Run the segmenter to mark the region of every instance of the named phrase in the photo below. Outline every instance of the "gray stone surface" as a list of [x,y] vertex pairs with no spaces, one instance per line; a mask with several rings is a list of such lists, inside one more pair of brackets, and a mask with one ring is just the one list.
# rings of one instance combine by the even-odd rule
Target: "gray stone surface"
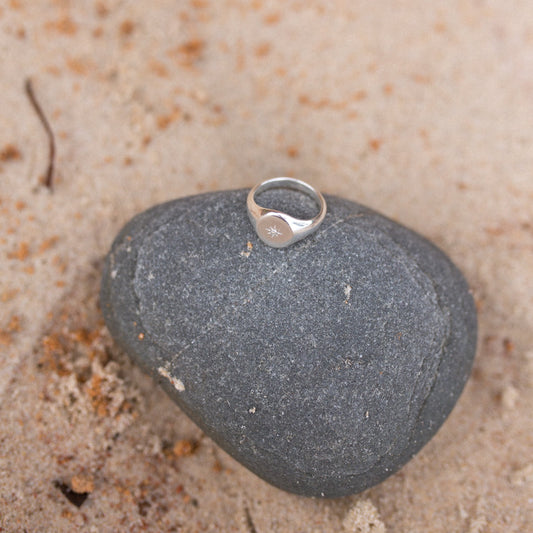
[[[117,237],[106,262],[100,299],[105,320],[114,338],[135,361],[156,378],[179,406],[218,444],[257,475],[282,489],[305,495],[335,497],[358,492],[378,483],[400,468],[435,434],[457,401],[470,372],[476,345],[476,312],[466,283],[459,271],[440,250],[419,235],[358,204],[327,195],[328,215],[317,233],[286,249],[269,248],[257,238],[247,217],[245,202],[247,191],[235,190],[184,198],[155,207],[133,218]],[[314,207],[304,195],[289,191],[268,191],[260,201],[302,217],[311,213]]]

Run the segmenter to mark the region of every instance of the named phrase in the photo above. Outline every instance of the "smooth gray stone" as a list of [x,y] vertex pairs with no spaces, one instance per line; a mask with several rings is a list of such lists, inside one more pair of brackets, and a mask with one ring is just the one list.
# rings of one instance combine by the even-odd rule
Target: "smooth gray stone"
[[[108,328],[118,343],[137,363],[157,379],[170,396],[205,433],[250,470],[277,487],[303,495],[333,497],[357,493],[380,482],[404,465],[438,430],[454,406],[469,375],[475,352],[477,321],[473,300],[463,276],[442,252],[421,236],[359,204],[327,195],[328,213],[318,232],[286,249],[272,249],[258,240],[247,217],[245,189],[204,194],[159,205],[133,218],[116,238],[105,264],[100,302]],[[315,210],[310,199],[298,192],[274,190],[263,193],[262,202],[299,216],[307,216]]]

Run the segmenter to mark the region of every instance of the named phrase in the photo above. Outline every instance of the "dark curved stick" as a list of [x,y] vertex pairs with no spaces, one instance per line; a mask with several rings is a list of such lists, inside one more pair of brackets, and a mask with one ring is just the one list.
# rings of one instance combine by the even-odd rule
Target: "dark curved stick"
[[49,123],[42,109],[35,96],[32,85],[31,79],[27,78],[25,82],[25,89],[31,104],[39,118],[46,132],[49,142],[49,161],[43,184],[52,191],[53,185],[54,164],[55,154],[55,141],[53,133]]

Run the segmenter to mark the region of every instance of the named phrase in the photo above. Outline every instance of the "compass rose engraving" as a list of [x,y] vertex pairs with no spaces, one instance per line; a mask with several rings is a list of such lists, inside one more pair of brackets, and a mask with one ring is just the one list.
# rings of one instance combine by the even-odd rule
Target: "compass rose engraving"
[[267,244],[274,247],[283,247],[292,237],[293,233],[288,222],[276,215],[272,215],[266,214],[258,222],[256,228],[259,237]]
[[270,226],[265,230],[269,237],[274,238],[278,237],[278,236],[282,235],[282,231],[281,233],[276,226],[277,225],[274,225]]

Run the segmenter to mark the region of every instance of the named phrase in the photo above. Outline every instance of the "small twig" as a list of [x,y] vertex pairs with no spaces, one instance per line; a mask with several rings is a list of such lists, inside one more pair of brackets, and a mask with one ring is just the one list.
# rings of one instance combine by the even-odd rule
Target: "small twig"
[[39,118],[46,132],[49,142],[49,161],[43,184],[52,191],[53,185],[54,164],[55,154],[55,141],[53,132],[47,119],[42,109],[35,96],[32,85],[31,79],[28,78],[25,82],[25,89],[31,104]]
[[246,523],[250,533],[257,533],[257,530],[254,523],[250,512],[248,507],[246,505],[244,508],[245,513]]

